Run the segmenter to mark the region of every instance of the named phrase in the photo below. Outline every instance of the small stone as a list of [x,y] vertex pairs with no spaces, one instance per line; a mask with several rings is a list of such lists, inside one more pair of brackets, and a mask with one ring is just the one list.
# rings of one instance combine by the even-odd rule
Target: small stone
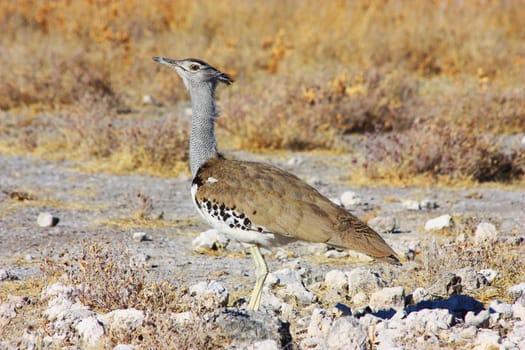
[[450,226],[452,222],[452,218],[450,215],[446,214],[433,219],[428,220],[425,224],[425,230],[429,231],[434,230],[439,230]]
[[507,289],[507,293],[516,299],[520,298],[521,296],[525,295],[525,282],[522,282],[522,283],[515,285]]
[[429,199],[425,199],[419,202],[419,206],[421,209],[425,209],[430,210],[435,209],[439,207],[435,200]]
[[145,105],[155,105],[156,103],[155,99],[154,98],[151,94],[147,94],[142,97],[142,103]]
[[412,298],[412,303],[417,304],[424,301],[432,300],[432,295],[425,289],[421,287],[420,287],[415,290],[414,291],[411,296]]
[[301,279],[299,272],[288,268],[285,268],[268,274],[265,284],[275,287],[281,286],[285,288],[277,288],[275,291],[278,296],[286,302],[288,303],[290,298],[293,298],[296,303],[303,304],[309,304],[316,301],[316,296],[305,287]]
[[[334,321],[325,339],[326,343],[326,349],[333,350],[362,349],[367,349],[368,332],[366,328],[355,318],[351,316],[342,317]],[[340,340],[344,339],[344,341]]]
[[464,243],[468,241],[469,239],[468,235],[464,233],[460,233],[456,238],[456,243]]
[[302,164],[303,162],[303,158],[299,156],[293,156],[295,157],[291,157],[287,162],[287,165],[290,166],[298,166]]
[[357,292],[352,298],[352,302],[354,305],[359,307],[367,305],[369,300],[368,296],[363,292]]
[[448,329],[452,324],[453,320],[453,316],[445,309],[424,309],[414,312],[409,313],[406,319],[406,326],[407,328],[420,333],[428,332],[436,334],[440,329]]
[[359,292],[369,293],[379,289],[385,287],[386,283],[381,279],[377,273],[371,271],[366,267],[358,267],[347,273],[348,281],[348,289],[349,295],[353,296]]
[[346,191],[341,194],[340,198],[341,204],[342,204],[344,208],[349,209],[359,205],[362,203],[362,197],[356,193],[352,191]]
[[475,231],[474,240],[476,244],[491,243],[496,242],[498,238],[498,233],[494,224],[486,222],[482,222],[477,226]]
[[416,201],[412,200],[406,200],[401,203],[402,207],[408,210],[414,210],[416,211],[421,209],[420,203]]
[[486,328],[489,326],[489,322],[490,314],[489,310],[483,310],[476,314],[472,311],[467,312],[465,316],[465,325],[468,326],[474,326],[478,328]]
[[34,258],[31,254],[27,254],[24,256],[24,260],[27,262],[31,262],[35,259]]
[[250,350],[280,350],[281,348],[275,339],[266,339],[266,340],[258,341],[252,344],[245,348],[245,349]]
[[291,343],[292,339],[289,328],[289,323],[285,322],[278,318],[264,312],[251,312],[247,313],[234,309],[227,308],[216,311],[215,322],[221,329],[221,335],[228,339],[233,339],[228,348],[235,349],[245,349],[249,346],[259,341],[263,341],[269,339],[274,339],[280,344],[287,344]]
[[387,287],[389,288],[384,288],[375,292],[371,295],[369,305],[373,312],[376,312],[382,310],[399,309],[403,309],[405,306],[405,293],[403,287]]
[[13,280],[19,279],[15,276],[10,272],[4,269],[0,269],[0,281]]
[[480,346],[475,349],[500,349],[501,342],[501,338],[497,332],[492,330],[486,329],[481,329],[477,334],[475,341],[475,345]]
[[495,300],[490,303],[489,310],[491,312],[491,316],[490,314],[492,324],[496,324],[500,319],[511,319],[513,315],[513,312],[512,305],[502,302],[498,300]]
[[194,314],[190,311],[185,311],[187,312],[182,312],[176,313],[173,315],[173,319],[179,324],[183,326],[186,326],[194,322],[195,320]]
[[57,225],[59,221],[59,218],[55,217],[51,214],[47,212],[43,212],[38,215],[37,222],[38,226],[43,227],[52,227]]
[[226,247],[228,243],[228,239],[224,235],[220,234],[216,229],[211,229],[201,233],[201,234],[192,241],[193,250],[199,253],[203,253],[209,250],[218,250],[219,248]]
[[348,288],[348,281],[346,273],[340,270],[332,270],[325,274],[325,284],[328,289],[333,290],[331,289],[339,290]]
[[463,291],[472,291],[477,290],[489,284],[486,278],[481,274],[477,272],[474,268],[470,267],[466,267],[455,271],[453,273],[461,278],[461,283],[463,287]]
[[112,349],[115,350],[136,350],[136,347],[132,345],[128,344],[118,344]]
[[495,279],[499,278],[501,274],[498,271],[490,269],[483,269],[479,271],[479,274],[483,275],[489,284],[491,284]]
[[145,315],[143,311],[132,308],[127,309],[120,309],[109,312],[100,316],[100,321],[111,329],[116,330],[124,330],[128,331],[137,329],[142,326],[145,319]]
[[461,281],[461,277],[458,276],[452,273],[446,273],[438,278],[437,280],[430,285],[427,289],[431,294],[441,295],[441,296],[445,295],[449,296],[461,293],[463,288]]
[[144,232],[134,232],[132,236],[132,237],[135,242],[150,241],[151,241],[151,238]]
[[211,280],[210,282],[203,281],[189,287],[190,295],[194,297],[204,304],[207,308],[218,307],[222,307],[226,306],[229,298],[229,294],[227,289],[221,284],[215,280]]
[[520,300],[517,300],[512,306],[512,312],[514,317],[523,321],[525,321],[525,299],[522,303]]
[[90,347],[97,345],[101,339],[104,334],[104,329],[101,323],[94,317],[87,317],[89,318],[82,319],[75,327],[81,338],[84,343]]
[[383,233],[390,233],[399,232],[399,223],[396,217],[391,216],[381,217],[383,216],[378,216],[373,218],[368,221],[368,225],[373,229],[378,232]]

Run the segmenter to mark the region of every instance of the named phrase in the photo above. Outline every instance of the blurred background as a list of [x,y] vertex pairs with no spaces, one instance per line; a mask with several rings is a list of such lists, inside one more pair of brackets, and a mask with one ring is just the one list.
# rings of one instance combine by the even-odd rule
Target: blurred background
[[219,143],[224,150],[271,151],[322,151],[353,154],[355,161],[348,165],[348,175],[366,180],[407,183],[414,180],[473,183],[492,181],[523,185],[525,166],[525,50],[524,1],[266,1],[140,0],[120,1],[96,0],[18,1],[0,1],[0,151],[56,159],[73,159],[93,171],[132,172],[171,176],[186,172],[188,127],[187,94],[177,75],[150,60],[153,55],[174,58],[198,57],[233,76],[237,82],[230,87],[220,86],[218,93],[222,114],[219,120]]

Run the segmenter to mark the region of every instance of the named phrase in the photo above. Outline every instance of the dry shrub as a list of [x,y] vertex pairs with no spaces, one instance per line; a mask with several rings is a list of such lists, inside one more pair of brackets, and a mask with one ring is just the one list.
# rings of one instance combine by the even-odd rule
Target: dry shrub
[[[133,308],[144,311],[146,318],[143,326],[138,329],[121,330],[109,329],[104,340],[104,348],[111,348],[120,343],[134,344],[144,348],[206,349],[210,347],[221,348],[224,342],[216,325],[206,321],[205,314],[212,311],[204,305],[190,297],[186,288],[179,288],[166,281],[157,283],[148,281],[147,269],[134,263],[130,255],[109,245],[83,243],[79,252],[67,252],[67,259],[61,258],[62,261],[47,259],[42,266],[44,277],[49,283],[58,275],[63,276],[67,285],[75,286],[80,301],[84,304],[104,313],[119,309]],[[173,313],[191,311],[194,321],[186,325],[182,325],[174,320]],[[64,339],[74,343],[74,339]]]
[[458,179],[469,178],[479,182],[494,181],[509,181],[520,178],[525,171],[525,159],[523,154],[517,150],[507,153],[493,140],[493,136],[477,133],[476,130],[460,128],[449,125],[440,126],[433,124],[418,127],[399,134],[389,134],[385,136],[371,135],[367,140],[364,165],[367,175],[373,178],[380,178],[394,176],[411,176],[417,174],[428,174],[434,176],[445,176]]
[[418,272],[416,280],[420,283],[426,284],[434,282],[442,275],[466,267],[470,267],[478,271],[485,269],[491,269],[500,272],[501,276],[491,284],[491,288],[485,288],[475,294],[483,303],[495,299],[505,300],[512,303],[513,301],[507,293],[508,288],[523,281],[525,277],[525,272],[521,267],[524,262],[524,255],[525,246],[512,243],[504,242],[489,243],[478,245],[469,240],[467,242],[440,244],[432,243],[423,249],[424,253],[423,260],[423,269]]
[[220,127],[228,131],[237,141],[237,145],[242,148],[257,149],[261,148],[302,150],[317,148],[335,148],[345,134],[378,130],[402,130],[408,127],[411,121],[406,112],[409,105],[416,104],[418,100],[415,92],[410,87],[409,79],[398,74],[392,74],[385,76],[373,71],[345,72],[313,72],[308,78],[278,77],[269,77],[267,83],[244,86],[224,95],[221,101],[227,114],[219,120]]
[[32,117],[16,116],[7,116],[4,120],[10,127],[6,128],[3,145],[20,152],[38,154],[47,157],[71,158],[86,161],[97,161],[88,165],[86,169],[118,172],[136,171],[157,174],[175,175],[185,170],[188,157],[187,149],[189,128],[187,122],[172,115],[167,115],[163,112],[157,116],[155,111],[145,111],[138,115],[118,115],[111,100],[87,95],[69,112],[54,116],[41,115]]

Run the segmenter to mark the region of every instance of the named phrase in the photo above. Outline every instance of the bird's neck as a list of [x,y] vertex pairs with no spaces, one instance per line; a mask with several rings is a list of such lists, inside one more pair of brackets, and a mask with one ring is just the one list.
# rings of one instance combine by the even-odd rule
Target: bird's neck
[[217,157],[217,144],[214,127],[215,125],[215,118],[219,115],[215,105],[215,84],[209,83],[202,83],[197,86],[193,86],[189,89],[192,103],[192,122],[190,134],[190,145],[189,150],[190,168],[193,178],[201,166],[207,161],[212,158]]

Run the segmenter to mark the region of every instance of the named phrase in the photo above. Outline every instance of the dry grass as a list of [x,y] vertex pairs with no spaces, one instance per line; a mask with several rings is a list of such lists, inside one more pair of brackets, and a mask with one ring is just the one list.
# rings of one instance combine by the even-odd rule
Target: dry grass
[[[50,157],[69,157],[91,162],[88,167],[96,170],[135,171],[171,175],[185,170],[182,165],[186,160],[187,124],[179,118],[168,117],[163,109],[141,107],[142,96],[149,94],[169,108],[188,96],[174,73],[150,61],[151,56],[201,57],[235,77],[240,82],[221,96],[224,115],[221,121],[223,144],[255,150],[268,149],[345,149],[345,135],[349,133],[391,133],[397,137],[415,140],[427,137],[430,131],[438,134],[430,146],[438,145],[445,137],[463,134],[466,141],[456,140],[456,146],[445,148],[445,157],[474,158],[469,166],[451,170],[458,164],[455,160],[440,161],[440,166],[419,161],[424,152],[409,151],[419,145],[414,141],[394,142],[390,151],[402,155],[401,162],[377,147],[370,147],[371,157],[398,174],[408,176],[421,172],[436,175],[448,173],[481,181],[497,181],[523,177],[523,161],[511,153],[519,150],[484,149],[484,145],[472,144],[472,139],[524,131],[525,125],[524,95],[525,63],[523,56],[525,31],[519,14],[525,12],[525,1],[499,2],[458,2],[334,1],[320,4],[316,1],[269,1],[261,2],[164,0],[113,2],[95,0],[39,2],[27,1],[4,1],[0,6],[0,57],[5,64],[0,68],[0,108],[8,112],[0,118],[1,149],[5,152],[21,152]],[[494,159],[496,168],[513,168],[509,171],[497,169],[487,177],[478,175],[470,168]],[[139,109],[139,113],[125,114],[116,113]],[[383,176],[365,171],[371,177]]]
[[[46,259],[42,265],[44,280],[50,283],[60,275],[66,285],[76,286],[79,300],[96,311],[103,313],[118,309],[134,308],[144,311],[146,318],[143,327],[136,330],[110,330],[104,338],[104,348],[111,348],[120,343],[131,343],[143,348],[205,349],[210,347],[223,348],[226,340],[221,338],[219,329],[204,317],[206,312],[213,311],[189,296],[187,288],[180,288],[166,281],[149,282],[145,268],[132,264],[131,257],[116,248],[111,246],[85,243],[78,253],[66,252],[63,259]],[[195,321],[185,325],[178,324],[172,317],[173,313],[191,311]]]

